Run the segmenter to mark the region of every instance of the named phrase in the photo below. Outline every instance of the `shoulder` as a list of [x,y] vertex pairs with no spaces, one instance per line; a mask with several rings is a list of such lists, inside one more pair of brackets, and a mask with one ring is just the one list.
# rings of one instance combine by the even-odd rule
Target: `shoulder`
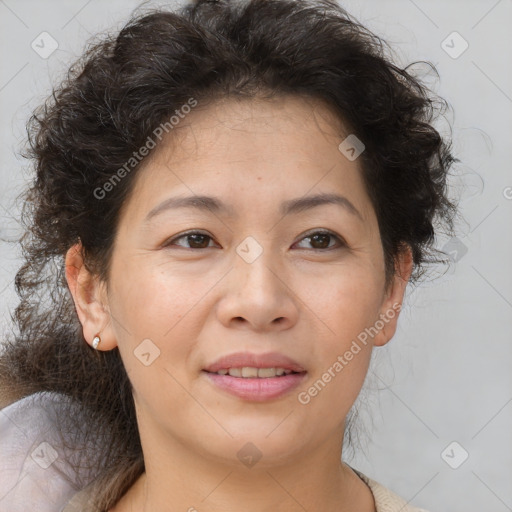
[[31,395],[15,402],[0,410],[0,471],[2,475],[0,482],[0,501],[2,510],[16,511],[21,510],[37,510],[41,512],[53,512],[62,508],[84,483],[84,475],[77,472],[75,467],[77,447],[68,441],[76,441],[77,437],[73,435],[66,437],[62,414],[69,414],[71,403],[65,396],[54,393],[44,392]]
[[361,472],[353,468],[351,468],[369,487],[374,497],[377,512],[428,512],[427,510],[410,506],[407,501],[396,494],[376,481],[370,478]]

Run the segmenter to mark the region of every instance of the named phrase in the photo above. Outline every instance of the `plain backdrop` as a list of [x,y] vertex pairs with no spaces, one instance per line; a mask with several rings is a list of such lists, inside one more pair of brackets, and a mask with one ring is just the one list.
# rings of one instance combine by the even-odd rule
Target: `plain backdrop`
[[[348,0],[340,3],[356,18],[390,43],[400,66],[423,60],[434,63],[439,73],[439,79],[424,67],[415,67],[429,85],[453,107],[439,127],[444,132],[452,126],[455,155],[462,161],[456,167],[459,177],[452,179],[451,194],[459,199],[462,217],[455,240],[439,238],[437,245],[451,252],[452,265],[433,269],[426,283],[408,289],[396,336],[386,347],[376,349],[365,388],[368,392],[366,406],[361,408],[361,423],[368,431],[356,456],[347,462],[418,506],[434,512],[504,512],[512,510],[512,333],[512,138],[512,2],[508,0]],[[0,236],[7,241],[19,234],[19,205],[14,200],[25,185],[27,163],[18,154],[24,143],[26,121],[31,111],[51,92],[51,85],[63,78],[68,66],[82,51],[88,38],[102,31],[118,29],[140,2],[127,0],[0,0]],[[13,278],[21,260],[18,248],[4,241],[0,245],[0,319],[3,329],[9,329],[9,314],[17,304]],[[57,43],[58,47],[49,57],[32,48],[44,36],[46,52]],[[164,3],[148,2],[148,7]]]

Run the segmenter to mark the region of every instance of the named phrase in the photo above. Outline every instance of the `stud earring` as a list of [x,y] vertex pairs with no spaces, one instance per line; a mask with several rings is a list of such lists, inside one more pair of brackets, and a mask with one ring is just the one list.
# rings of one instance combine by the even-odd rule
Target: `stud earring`
[[92,345],[93,349],[97,350],[100,343],[101,343],[101,339],[100,339],[99,335],[96,335],[93,340],[92,343]]

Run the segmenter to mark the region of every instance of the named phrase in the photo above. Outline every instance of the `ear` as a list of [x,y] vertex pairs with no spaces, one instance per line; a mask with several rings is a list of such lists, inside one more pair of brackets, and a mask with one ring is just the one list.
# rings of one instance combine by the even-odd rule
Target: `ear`
[[376,328],[378,328],[378,332],[373,339],[373,346],[382,346],[389,342],[395,334],[399,315],[401,309],[406,287],[412,272],[413,266],[413,260],[412,251],[409,245],[405,245],[395,260],[395,274],[385,293],[385,297],[380,310],[379,318],[376,322]]
[[65,264],[66,279],[75,304],[76,311],[82,325],[84,337],[88,344],[92,345],[93,338],[98,334],[102,340],[97,350],[110,350],[118,346],[111,324],[105,283],[100,282],[98,276],[93,275],[86,269],[82,254],[82,246],[80,242],[71,247],[66,253]]

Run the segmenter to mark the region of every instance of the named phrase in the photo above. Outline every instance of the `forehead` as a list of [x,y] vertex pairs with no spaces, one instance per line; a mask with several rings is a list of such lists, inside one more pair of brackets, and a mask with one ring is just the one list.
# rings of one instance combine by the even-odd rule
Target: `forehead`
[[290,161],[309,161],[318,162],[323,159],[319,149],[330,149],[329,153],[339,158],[338,143],[349,134],[340,119],[327,104],[320,100],[305,96],[280,95],[269,99],[243,98],[221,98],[204,103],[200,103],[180,119],[165,136],[148,161],[178,165],[181,161],[214,162],[218,159],[225,161],[232,161],[237,158],[244,162],[246,167],[256,155],[258,161],[286,159]]
[[173,128],[139,170],[134,188],[135,202],[141,214],[171,192],[190,195],[201,194],[221,196],[234,201],[241,195],[247,194],[246,200],[257,200],[261,206],[266,200],[274,202],[277,195],[280,203],[290,197],[306,195],[308,191],[350,193],[363,215],[368,200],[364,189],[359,162],[346,159],[337,148],[349,133],[338,116],[322,101],[307,97],[281,96],[270,99],[222,99],[204,104],[200,103]]
[[[346,131],[340,119],[326,103],[318,99],[305,96],[279,95],[268,99],[252,98],[221,98],[199,105],[186,116],[169,135],[170,143],[174,140],[183,149],[193,146],[194,138],[193,134],[200,134],[202,141],[221,142],[226,138],[249,147],[251,140],[247,138],[273,140],[272,146],[286,143],[289,136],[297,143],[302,139],[311,137],[314,131],[315,139],[323,137],[327,144],[332,144],[333,140],[341,137]],[[236,151],[234,145],[230,145],[232,150]],[[305,156],[309,153],[304,151]]]

